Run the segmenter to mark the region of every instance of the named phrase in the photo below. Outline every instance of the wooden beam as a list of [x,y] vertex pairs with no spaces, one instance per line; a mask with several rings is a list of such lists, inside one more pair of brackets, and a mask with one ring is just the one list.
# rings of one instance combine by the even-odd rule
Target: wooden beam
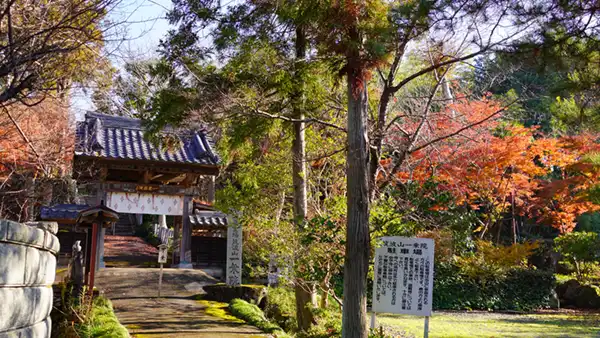
[[104,166],[102,166],[99,173],[100,175],[100,180],[105,182],[108,175],[108,167]]
[[153,174],[151,171],[147,170],[146,169],[143,173],[142,177],[140,178],[141,182],[141,183],[145,184],[149,184],[152,178]]
[[74,159],[75,162],[90,162],[90,164],[103,165],[107,166],[110,168],[130,170],[141,171],[146,170],[150,170],[156,173],[162,172],[167,173],[186,173],[186,172],[210,175],[218,175],[219,171],[219,165],[201,164],[194,164],[173,162],[138,160],[113,159],[109,158],[100,158],[89,156],[77,155]]
[[181,183],[181,185],[187,188],[193,185],[197,176],[196,174],[186,174],[185,177]]
[[163,174],[156,174],[158,175],[154,175],[151,179],[151,181],[157,180],[157,179],[162,177],[165,175]]

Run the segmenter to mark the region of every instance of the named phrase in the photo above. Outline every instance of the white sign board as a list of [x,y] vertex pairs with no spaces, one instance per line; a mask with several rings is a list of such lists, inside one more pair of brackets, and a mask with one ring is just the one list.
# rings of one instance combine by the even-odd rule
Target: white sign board
[[107,195],[107,206],[112,209],[120,213],[143,214],[170,215],[181,216],[183,213],[183,196],[166,195],[162,194],[143,193],[108,192]]
[[375,273],[373,291],[373,312],[403,314],[423,316],[430,316],[432,309],[433,275],[434,257],[434,240],[425,238],[387,237],[381,237],[379,246],[375,251]]
[[160,246],[159,244],[158,259],[158,263],[164,264],[167,263],[167,245],[161,244]]
[[234,222],[228,222],[229,224],[227,232],[227,254],[226,277],[226,283],[230,286],[236,286],[241,284],[242,278],[242,227]]

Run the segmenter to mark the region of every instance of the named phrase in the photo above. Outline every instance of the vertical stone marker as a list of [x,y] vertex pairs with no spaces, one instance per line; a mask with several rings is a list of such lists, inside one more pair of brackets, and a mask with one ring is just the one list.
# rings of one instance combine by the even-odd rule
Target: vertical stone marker
[[228,220],[227,241],[227,259],[226,270],[225,272],[227,285],[232,286],[236,286],[241,285],[242,277],[242,240],[243,234],[241,225],[239,225],[235,219],[230,217]]
[[51,222],[34,222],[23,224],[5,220],[0,220],[0,337],[17,337],[40,338],[50,337],[51,323],[50,314],[53,302],[53,296],[52,285],[55,279],[56,261],[56,255],[59,250],[59,241],[55,235],[58,229],[57,223]]
[[380,241],[380,246],[375,249],[375,264],[374,269],[375,275],[373,288],[372,309],[373,316],[371,327],[375,327],[375,313],[389,313],[425,316],[425,338],[428,334],[428,324],[432,309],[434,253],[434,240],[426,238],[382,237]]

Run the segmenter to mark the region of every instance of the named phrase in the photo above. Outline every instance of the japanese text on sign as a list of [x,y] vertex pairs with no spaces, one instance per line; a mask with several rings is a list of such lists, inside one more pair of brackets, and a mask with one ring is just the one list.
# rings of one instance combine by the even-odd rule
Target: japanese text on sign
[[227,236],[227,255],[226,278],[227,285],[233,286],[240,285],[242,278],[242,227],[234,223],[228,227]]
[[375,276],[373,290],[373,312],[406,314],[424,316],[430,316],[432,307],[434,248],[434,240],[425,238],[387,237],[381,237],[380,247],[376,248],[375,257]]
[[168,251],[167,245],[163,244],[162,244],[160,245],[159,246],[158,259],[158,263],[165,264],[163,263],[167,263],[167,249]]

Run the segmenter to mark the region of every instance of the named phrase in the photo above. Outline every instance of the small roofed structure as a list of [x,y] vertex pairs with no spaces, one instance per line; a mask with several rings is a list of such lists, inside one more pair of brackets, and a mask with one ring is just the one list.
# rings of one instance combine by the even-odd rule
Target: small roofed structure
[[119,220],[119,216],[117,212],[109,208],[104,205],[104,201],[101,201],[100,205],[88,208],[80,211],[78,216],[76,222],[80,227],[90,227],[95,224],[103,228],[107,228],[111,227],[113,223]]
[[[91,294],[93,290],[95,279],[95,274],[97,263],[100,257],[103,253],[104,240],[100,229],[112,227],[111,226],[120,219],[117,212],[105,206],[104,201],[100,201],[100,205],[91,207],[80,211],[76,222],[78,226],[83,227],[91,228],[91,234],[88,232],[86,247],[87,248],[86,259],[85,281],[89,288]],[[100,244],[103,247],[100,249]]]

